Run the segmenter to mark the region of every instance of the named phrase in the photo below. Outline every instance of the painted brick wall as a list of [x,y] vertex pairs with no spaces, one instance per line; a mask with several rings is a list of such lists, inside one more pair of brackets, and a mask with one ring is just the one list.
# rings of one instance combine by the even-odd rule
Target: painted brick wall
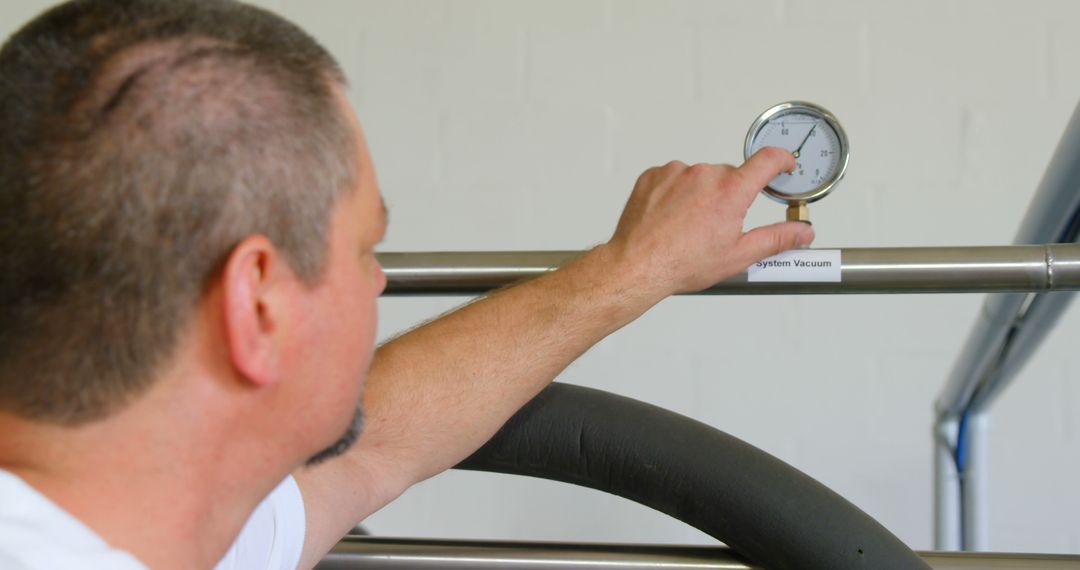
[[[811,209],[820,247],[1009,244],[1080,90],[1080,39],[1069,24],[1080,17],[1080,4],[1068,1],[708,1],[702,0],[332,1],[266,0],[260,3],[293,18],[328,46],[347,70],[393,220],[384,250],[449,250],[582,249],[607,239],[637,174],[667,160],[739,162],[744,132],[758,112],[779,101],[804,98],[831,108],[847,128],[854,152],[847,179],[832,197]],[[782,457],[851,499],[917,549],[932,547],[931,406],[982,303],[980,295],[672,299],[601,344],[565,372],[561,380],[599,387],[650,401],[710,423]],[[1080,496],[1073,484],[1080,476],[1080,388],[1074,384],[1080,375],[1080,314],[1074,309],[994,410],[991,544],[998,550],[1080,552]],[[451,472],[422,484],[366,523],[375,533],[390,535],[652,542],[710,542],[709,538],[679,523],[619,499],[552,483]],[[444,311],[462,299],[388,299],[380,302],[383,338]],[[8,33],[47,2],[0,4],[0,32]],[[755,226],[782,218],[782,207],[761,199],[749,216]]]

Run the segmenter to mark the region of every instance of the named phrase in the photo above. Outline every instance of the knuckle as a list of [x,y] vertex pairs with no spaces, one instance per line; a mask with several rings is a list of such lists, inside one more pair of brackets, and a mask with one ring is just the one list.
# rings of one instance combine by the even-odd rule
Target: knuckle
[[697,163],[688,167],[686,170],[687,175],[694,178],[702,178],[708,176],[712,173],[713,168],[711,165],[704,163]]
[[666,177],[664,167],[658,167],[654,166],[647,169],[639,176],[635,184],[635,189],[641,188],[645,188],[653,186],[659,181]]
[[687,169],[687,165],[682,162],[677,160],[673,160],[664,165],[661,170],[668,173],[680,172]]

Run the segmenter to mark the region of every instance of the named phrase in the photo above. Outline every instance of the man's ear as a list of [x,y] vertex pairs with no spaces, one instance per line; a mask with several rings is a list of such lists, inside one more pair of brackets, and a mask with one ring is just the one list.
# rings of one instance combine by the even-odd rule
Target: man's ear
[[244,239],[230,253],[222,274],[222,297],[225,334],[231,363],[238,373],[248,381],[258,385],[269,385],[277,382],[280,377],[280,336],[286,308],[283,301],[287,298],[285,275],[289,273],[275,247],[265,236],[256,235]]

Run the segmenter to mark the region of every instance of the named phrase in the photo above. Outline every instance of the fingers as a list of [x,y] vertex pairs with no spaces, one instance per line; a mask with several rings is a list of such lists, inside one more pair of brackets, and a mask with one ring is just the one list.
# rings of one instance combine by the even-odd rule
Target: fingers
[[776,147],[765,147],[756,152],[740,166],[736,170],[741,176],[745,184],[743,188],[751,198],[779,174],[793,170],[797,164],[793,155],[786,150]]
[[814,238],[814,232],[812,226],[799,222],[782,222],[756,228],[741,237],[736,245],[741,264],[747,267],[760,260],[797,247],[804,247],[810,244]]

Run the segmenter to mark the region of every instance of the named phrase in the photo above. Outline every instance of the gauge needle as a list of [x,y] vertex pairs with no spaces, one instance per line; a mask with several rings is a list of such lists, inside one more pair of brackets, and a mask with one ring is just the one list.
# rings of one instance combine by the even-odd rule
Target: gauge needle
[[805,144],[816,128],[817,124],[816,121],[812,128],[800,144],[798,148],[792,153],[795,158],[799,158],[801,150]]

